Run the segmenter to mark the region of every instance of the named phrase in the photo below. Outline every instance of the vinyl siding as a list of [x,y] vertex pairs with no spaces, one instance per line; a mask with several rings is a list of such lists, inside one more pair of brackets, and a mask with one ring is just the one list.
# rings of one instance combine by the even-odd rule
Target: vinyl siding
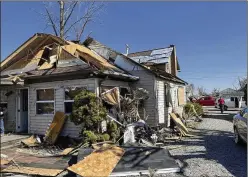
[[[134,71],[128,71],[132,74],[141,78],[137,82],[132,84],[132,86],[139,88],[143,88],[149,91],[149,99],[144,102],[145,114],[148,117],[146,121],[148,124],[153,126],[157,124],[156,115],[157,110],[156,109],[156,94],[154,91],[155,76],[154,76],[143,70],[138,70]],[[144,111],[139,109],[141,118],[145,117],[144,116]]]
[[165,122],[165,108],[164,110],[165,106],[165,91],[164,82],[160,80],[156,80],[157,87],[156,85],[157,91],[157,105],[158,115],[157,113],[158,119],[158,123],[160,124],[164,124]]
[[[29,108],[29,113],[30,117],[29,118],[30,122],[29,123],[29,127],[30,133],[39,134],[40,134],[44,135],[47,129],[51,123],[54,115],[37,115],[36,112],[36,91],[37,89],[46,88],[54,88],[55,94],[55,112],[60,111],[64,112],[64,88],[70,86],[87,86],[87,89],[95,92],[96,84],[95,79],[82,79],[78,80],[71,80],[52,82],[33,84],[29,85]],[[77,126],[68,119],[65,125],[61,134],[63,136],[78,137],[80,132],[80,126]]]

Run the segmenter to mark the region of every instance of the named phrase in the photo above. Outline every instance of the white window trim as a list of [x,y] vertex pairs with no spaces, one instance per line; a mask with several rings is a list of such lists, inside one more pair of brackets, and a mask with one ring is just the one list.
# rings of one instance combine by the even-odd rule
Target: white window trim
[[[36,98],[35,111],[36,115],[43,116],[55,115],[55,95],[56,97],[55,92],[55,88],[37,88],[39,89],[35,89]],[[54,109],[53,114],[38,114],[37,111],[37,103],[53,103],[54,107]],[[54,91],[54,100],[46,100],[38,101],[37,98],[37,91],[40,90],[48,90],[51,89]]]
[[[64,112],[66,115],[70,115],[72,113],[65,113],[65,103],[72,102],[74,102],[74,100],[66,100],[65,97],[66,96],[65,93],[65,89],[71,87],[69,86],[64,86],[64,102],[63,109],[64,107]],[[88,90],[88,86],[86,85],[81,85],[79,86],[78,84],[77,86],[73,86],[73,87],[84,88],[87,90]]]

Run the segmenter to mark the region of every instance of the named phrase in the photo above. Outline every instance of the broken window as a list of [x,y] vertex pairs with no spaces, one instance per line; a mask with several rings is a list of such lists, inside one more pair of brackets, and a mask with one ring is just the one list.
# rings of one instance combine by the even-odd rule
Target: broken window
[[87,89],[86,85],[85,87],[71,87],[65,88],[65,92],[64,105],[64,111],[66,114],[70,114],[72,112],[74,100],[75,96],[81,92],[82,91]]
[[36,106],[36,113],[39,114],[54,114],[54,89],[38,89],[40,90],[36,90],[37,97]]

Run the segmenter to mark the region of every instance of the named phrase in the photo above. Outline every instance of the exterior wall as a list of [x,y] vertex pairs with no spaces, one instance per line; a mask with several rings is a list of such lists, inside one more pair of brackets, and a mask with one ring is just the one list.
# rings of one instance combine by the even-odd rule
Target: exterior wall
[[[51,123],[54,115],[37,115],[36,112],[36,90],[42,88],[46,89],[47,88],[54,88],[55,90],[55,112],[60,111],[64,112],[64,88],[68,86],[87,86],[87,89],[92,91],[96,91],[97,84],[96,80],[99,80],[97,79],[81,79],[79,80],[69,80],[53,82],[41,83],[33,84],[29,85],[29,127],[30,133],[35,134],[42,134],[44,135],[48,127]],[[78,137],[80,130],[80,126],[76,126],[69,120],[67,120],[67,121],[61,134],[61,135],[65,136]]]
[[155,76],[152,75],[145,71],[139,70],[140,71],[135,70],[137,71],[128,71],[132,74],[141,78],[140,79],[138,82],[132,84],[132,86],[146,89],[149,93],[149,99],[144,102],[145,113],[143,110],[140,110],[140,114],[141,118],[149,116],[148,117],[146,121],[149,125],[155,125],[158,123],[158,119],[156,119],[157,110],[156,105],[156,100],[155,83]]
[[[168,119],[167,126],[170,126],[170,119],[169,112],[170,114],[173,110],[174,109],[176,113],[178,113],[181,117],[182,115],[184,105],[180,105],[179,107],[178,100],[178,88],[180,87],[184,87],[184,91],[186,90],[184,85],[175,84],[169,83],[171,84],[168,84],[170,91],[170,103],[168,109]],[[186,102],[186,92],[184,93],[185,97],[185,104]]]
[[156,116],[158,120],[159,125],[160,124],[164,124],[166,122],[165,117],[165,105],[166,107],[165,102],[165,86],[164,81],[160,80],[157,79],[156,82],[157,99],[156,106],[157,112]]

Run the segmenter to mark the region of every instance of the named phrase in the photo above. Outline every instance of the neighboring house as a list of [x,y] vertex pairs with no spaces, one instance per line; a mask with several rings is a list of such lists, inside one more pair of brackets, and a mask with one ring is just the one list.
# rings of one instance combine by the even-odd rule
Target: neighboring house
[[[87,89],[92,91],[99,95],[101,89],[105,87],[115,87],[128,88],[130,83],[138,80],[139,78],[128,73],[91,50],[82,45],[68,41],[62,40],[61,38],[51,35],[38,33],[30,38],[4,60],[1,63],[1,81],[0,90],[7,91],[7,96],[8,110],[7,119],[5,125],[7,131],[25,132],[44,135],[53,118],[56,111],[61,111],[69,114],[72,110],[73,97],[72,99],[69,93],[76,89]],[[63,130],[62,135],[74,137],[78,137],[80,130],[80,126],[76,126],[68,119]]]
[[224,98],[227,101],[225,101],[228,106],[231,107],[235,108],[236,107],[245,107],[245,101],[246,101],[244,97],[244,92],[239,90],[235,90],[230,88],[226,88],[228,89],[225,89],[221,91],[220,92],[220,96]]
[[134,75],[139,77],[139,80],[137,82],[133,82],[132,85],[136,87],[140,87],[144,88],[149,91],[150,98],[144,103],[144,110],[140,110],[140,113],[144,118],[148,116],[147,123],[154,126],[154,125],[163,124],[169,127],[170,123],[170,118],[169,113],[174,109],[180,114],[182,114],[182,109],[186,101],[185,85],[188,83],[177,77],[177,74],[180,69],[176,53],[176,47],[171,45],[170,47],[140,52],[129,54],[127,56],[115,51],[112,49],[89,37],[84,43],[84,45],[95,51],[97,53],[107,59],[115,63],[116,65]]

